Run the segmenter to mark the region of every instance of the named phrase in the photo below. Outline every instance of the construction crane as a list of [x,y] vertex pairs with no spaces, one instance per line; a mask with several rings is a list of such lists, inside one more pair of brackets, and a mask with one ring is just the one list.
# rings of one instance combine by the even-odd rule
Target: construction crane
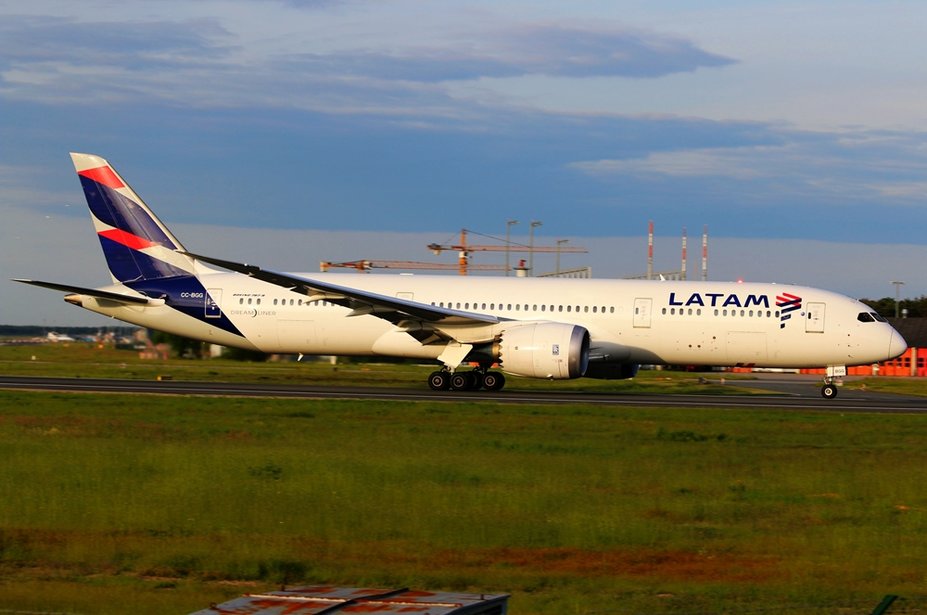
[[[458,265],[447,263],[437,263],[417,261],[389,260],[377,260],[364,259],[359,260],[340,262],[320,261],[320,272],[326,272],[332,268],[351,268],[363,273],[369,273],[370,270],[379,268],[388,269],[411,270],[439,270],[448,271],[457,269]],[[487,264],[483,265],[472,265],[470,269],[481,271],[501,271],[505,269],[504,265],[496,265]]]
[[483,245],[467,244],[468,229],[462,229],[460,233],[460,243],[456,245],[439,244],[435,243],[428,244],[427,248],[437,254],[447,250],[453,250],[458,252],[458,273],[466,276],[469,270],[476,270],[481,266],[469,264],[470,253],[478,251],[507,252],[550,253],[588,253],[587,249],[579,247],[551,246],[540,246],[526,245],[510,242],[499,245]]

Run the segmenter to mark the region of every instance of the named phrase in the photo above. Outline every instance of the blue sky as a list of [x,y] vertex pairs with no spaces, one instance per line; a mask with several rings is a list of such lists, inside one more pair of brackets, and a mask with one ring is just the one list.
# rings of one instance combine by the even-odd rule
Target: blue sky
[[[271,268],[314,270],[319,259],[379,258],[430,259],[418,241],[442,241],[462,227],[502,236],[506,219],[543,222],[538,241],[570,238],[572,243],[603,246],[585,258],[604,276],[638,274],[646,265],[638,245],[650,219],[665,236],[665,268],[675,267],[679,229],[688,227],[692,257],[703,225],[709,225],[713,245],[712,271],[722,276],[802,282],[861,296],[892,296],[891,279],[903,279],[908,297],[925,294],[924,231],[927,227],[927,56],[927,5],[907,2],[748,1],[582,2],[257,1],[59,2],[0,3],[0,214],[14,222],[0,228],[0,273],[5,277],[84,278],[89,285],[106,282],[67,151],[87,151],[105,156],[170,226],[190,225],[208,238],[182,237],[191,249],[214,243],[220,257],[258,256]],[[63,309],[36,313],[38,290],[7,286],[0,322],[78,318]],[[310,233],[285,250],[255,247],[298,229]],[[253,229],[242,247],[214,241],[237,229]]]

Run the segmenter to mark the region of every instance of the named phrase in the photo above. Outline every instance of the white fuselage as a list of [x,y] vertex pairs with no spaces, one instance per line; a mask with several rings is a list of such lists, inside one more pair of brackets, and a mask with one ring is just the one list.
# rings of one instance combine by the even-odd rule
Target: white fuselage
[[[887,322],[861,317],[874,311],[860,302],[832,292],[802,286],[750,283],[565,279],[541,278],[334,274],[293,274],[461,312],[494,315],[505,321],[544,321],[579,325],[589,330],[591,359],[609,362],[696,365],[750,365],[774,367],[817,367],[874,363],[896,356],[905,350],[904,341]],[[201,274],[200,281],[216,305],[210,308],[206,297],[170,297],[164,306],[123,306],[92,297],[82,297],[82,307],[132,323],[224,345],[256,349],[264,352],[336,355],[375,355],[435,359],[444,351],[444,344],[422,344],[401,328],[373,315],[352,314],[352,310],[324,300],[309,301],[308,297],[239,273]],[[171,301],[200,302],[207,317],[193,317],[171,308]],[[209,311],[226,316],[242,334],[238,335],[210,324]],[[503,323],[456,332],[455,336],[482,335]]]

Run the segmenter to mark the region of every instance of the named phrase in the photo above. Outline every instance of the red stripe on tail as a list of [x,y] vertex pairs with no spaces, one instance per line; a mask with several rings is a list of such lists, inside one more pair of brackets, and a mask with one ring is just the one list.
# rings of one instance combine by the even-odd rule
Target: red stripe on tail
[[104,166],[77,172],[79,175],[90,179],[113,189],[123,188],[124,184],[109,166]]
[[99,235],[109,239],[132,249],[140,250],[154,246],[159,245],[133,234],[117,229],[113,229],[100,232]]

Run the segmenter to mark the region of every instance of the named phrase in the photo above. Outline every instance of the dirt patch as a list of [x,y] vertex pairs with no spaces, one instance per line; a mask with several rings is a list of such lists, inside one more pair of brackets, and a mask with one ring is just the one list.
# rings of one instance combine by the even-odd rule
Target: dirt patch
[[783,577],[779,562],[773,558],[750,557],[725,553],[719,554],[684,551],[665,551],[642,549],[587,550],[574,548],[522,548],[506,547],[445,553],[448,562],[464,567],[497,567],[514,568],[554,575],[650,577],[658,579],[679,579],[691,581],[742,582],[761,582]]

